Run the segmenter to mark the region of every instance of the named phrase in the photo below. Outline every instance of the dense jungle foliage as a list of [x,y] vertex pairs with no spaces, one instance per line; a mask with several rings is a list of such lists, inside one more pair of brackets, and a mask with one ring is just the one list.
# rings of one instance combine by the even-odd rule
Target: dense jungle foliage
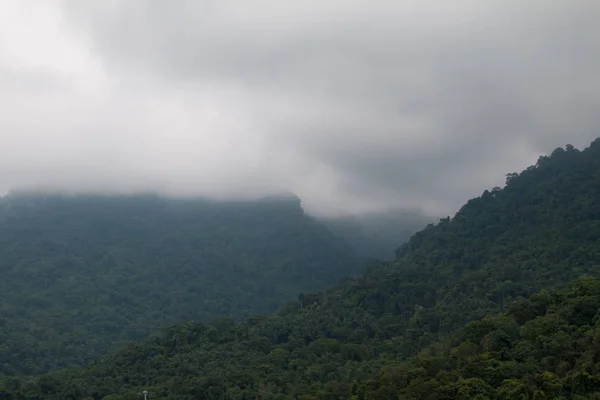
[[203,321],[216,316],[240,317],[253,313],[272,313],[284,302],[295,298],[299,293],[319,290],[356,271],[360,264],[350,248],[318,222],[304,213],[299,199],[293,197],[269,198],[254,202],[226,202],[164,199],[152,195],[119,197],[12,194],[0,199],[0,374],[32,374],[96,360],[123,341],[145,338],[150,334],[174,323],[189,320]]
[[[510,305],[507,313],[470,323],[446,340],[427,346],[416,356],[403,363],[383,355],[395,345],[392,341],[374,342],[369,346],[322,337],[300,346],[289,342],[279,343],[263,329],[253,326],[256,321],[244,326],[225,320],[209,325],[189,324],[172,327],[162,335],[144,343],[129,345],[106,359],[83,370],[68,370],[27,381],[16,378],[5,379],[0,392],[2,400],[38,399],[98,399],[111,400],[140,399],[143,390],[149,390],[150,399],[261,399],[446,400],[600,399],[600,280],[583,276],[564,289],[539,291],[528,299],[521,298]],[[271,329],[277,329],[277,319],[271,319]]]
[[3,381],[1,400],[44,399],[140,399],[142,390],[148,390],[152,399],[463,399],[600,399],[600,320],[600,282],[586,275],[598,275],[600,255],[600,139],[582,152],[569,145],[539,159],[537,164],[518,174],[508,174],[506,188],[496,188],[469,202],[454,216],[420,231],[398,249],[395,260],[370,265],[364,273],[320,293],[300,295],[296,301],[288,302],[276,314],[250,317],[244,322],[223,318],[207,323],[180,323],[146,341],[130,343],[107,357],[84,368],[74,368],[33,378],[8,378]]

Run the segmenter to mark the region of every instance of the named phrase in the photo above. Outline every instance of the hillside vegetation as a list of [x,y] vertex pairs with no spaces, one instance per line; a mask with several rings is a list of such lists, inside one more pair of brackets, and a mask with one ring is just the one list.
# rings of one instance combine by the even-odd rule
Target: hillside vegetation
[[26,194],[13,194],[0,199],[0,372],[8,374],[31,374],[88,362],[99,358],[125,340],[141,339],[173,323],[188,320],[204,321],[217,316],[241,317],[249,314],[272,312],[284,302],[294,298],[301,292],[319,290],[356,271],[359,264],[351,249],[319,223],[304,213],[297,197],[271,198],[253,202],[222,202],[198,200],[170,200],[148,195],[119,197],[95,196],[50,196]]
[[1,399],[76,399],[87,398],[110,400],[139,399],[142,390],[150,390],[151,399],[262,399],[445,400],[600,399],[600,280],[588,277],[578,279],[564,289],[542,291],[513,303],[507,313],[470,323],[444,342],[432,344],[404,363],[381,357],[375,359],[374,348],[322,338],[290,351],[290,345],[267,346],[268,338],[259,336],[254,328],[224,322],[213,325],[180,325],[146,343],[130,345],[103,361],[83,371],[71,370],[25,382],[15,378],[5,380],[0,395]]
[[597,352],[600,286],[596,280],[582,275],[599,275],[600,247],[600,139],[582,152],[568,146],[538,160],[537,164],[518,174],[508,174],[506,188],[496,188],[469,202],[452,218],[448,218],[419,232],[398,249],[395,261],[370,265],[366,272],[321,293],[303,294],[271,315],[250,317],[243,324],[227,318],[207,323],[181,323],[173,326],[148,341],[132,343],[85,368],[75,368],[27,380],[14,378],[4,381],[4,399],[139,399],[141,390],[149,390],[153,399],[479,399],[572,399],[595,398],[600,378]]

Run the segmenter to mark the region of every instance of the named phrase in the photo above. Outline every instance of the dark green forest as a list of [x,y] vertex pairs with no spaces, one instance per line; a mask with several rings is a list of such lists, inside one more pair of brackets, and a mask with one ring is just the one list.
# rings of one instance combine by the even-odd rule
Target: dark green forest
[[271,315],[253,315],[240,322],[230,318],[176,324],[145,341],[132,342],[84,368],[76,367],[35,377],[5,377],[0,394],[1,400],[79,399],[110,400],[141,399],[141,390],[148,390],[152,399],[350,399],[355,400],[400,399],[520,400],[525,399],[600,399],[600,283],[597,279],[600,262],[600,139],[581,152],[569,145],[539,159],[536,164],[519,173],[508,174],[505,187],[488,190],[462,207],[453,218],[445,218],[413,235],[409,241],[397,249],[395,260],[368,264],[364,272],[319,293],[303,293]]
[[273,312],[284,302],[295,298],[299,293],[319,290],[355,272],[360,264],[351,248],[315,220],[304,213],[298,198],[286,197],[267,198],[260,201],[234,202],[165,199],[151,195],[116,197],[13,194],[0,199],[0,372],[7,374],[32,374],[96,360],[123,341],[143,338],[173,323],[189,320],[203,321],[216,316],[242,317],[251,314]]
[[209,325],[183,324],[171,328],[162,335],[143,343],[128,345],[106,359],[83,370],[68,370],[26,381],[16,378],[5,379],[0,395],[3,400],[24,399],[139,399],[142,390],[149,390],[153,399],[260,399],[447,400],[600,399],[600,280],[584,276],[563,289],[540,291],[529,298],[514,301],[506,313],[472,322],[445,340],[429,345],[407,361],[401,362],[385,354],[393,351],[394,341],[371,341],[369,345],[323,337],[301,345],[289,341],[280,343],[272,336],[280,325],[274,316],[261,327],[251,323],[243,325],[224,320]]

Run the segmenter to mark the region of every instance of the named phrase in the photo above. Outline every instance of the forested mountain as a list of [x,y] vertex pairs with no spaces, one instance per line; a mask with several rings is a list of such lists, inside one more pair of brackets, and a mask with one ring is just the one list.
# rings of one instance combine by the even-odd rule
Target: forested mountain
[[[12,378],[5,381],[4,399],[138,399],[141,390],[149,390],[153,399],[391,399],[571,399],[598,398],[600,375],[599,337],[600,284],[593,278],[580,278],[584,274],[599,275],[600,246],[600,139],[582,152],[568,146],[538,160],[537,164],[518,174],[508,174],[506,187],[485,191],[481,197],[469,201],[452,219],[446,218],[416,234],[398,250],[396,260],[370,266],[365,273],[321,293],[300,296],[273,315],[249,318],[244,324],[225,318],[208,323],[189,323],[175,325],[151,340],[130,344],[87,368],[68,370],[28,380]],[[494,318],[485,315],[509,312]]]
[[428,224],[439,219],[427,215],[418,210],[389,210],[384,212],[370,213],[333,217],[318,218],[318,219],[334,233],[349,243],[359,256],[368,259],[389,259],[394,257],[395,250],[415,233]]
[[319,290],[355,272],[360,265],[351,248],[315,220],[304,213],[298,197],[277,197],[254,201],[221,202],[204,200],[173,200],[150,195],[117,197],[99,196],[65,196],[21,193],[8,195],[0,200],[0,372],[10,374],[31,374],[95,360],[124,340],[145,338],[160,327],[187,320],[202,321],[218,315],[238,317],[254,313],[274,312],[284,301],[295,298],[299,293]]

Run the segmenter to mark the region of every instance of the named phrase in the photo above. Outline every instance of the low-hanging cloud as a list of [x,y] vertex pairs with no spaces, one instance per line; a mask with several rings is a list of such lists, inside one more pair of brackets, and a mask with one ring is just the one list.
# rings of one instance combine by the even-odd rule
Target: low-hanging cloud
[[0,191],[16,187],[39,187],[64,190],[129,192],[153,190],[175,195],[203,195],[222,197],[257,196],[285,190],[296,192],[310,211],[326,213],[368,211],[395,207],[420,208],[436,214],[451,213],[467,199],[503,182],[504,174],[533,164],[538,156],[568,143],[582,148],[600,134],[600,52],[597,2],[582,0],[516,0],[439,2],[410,0],[241,1],[73,0],[4,0],[0,22]]

